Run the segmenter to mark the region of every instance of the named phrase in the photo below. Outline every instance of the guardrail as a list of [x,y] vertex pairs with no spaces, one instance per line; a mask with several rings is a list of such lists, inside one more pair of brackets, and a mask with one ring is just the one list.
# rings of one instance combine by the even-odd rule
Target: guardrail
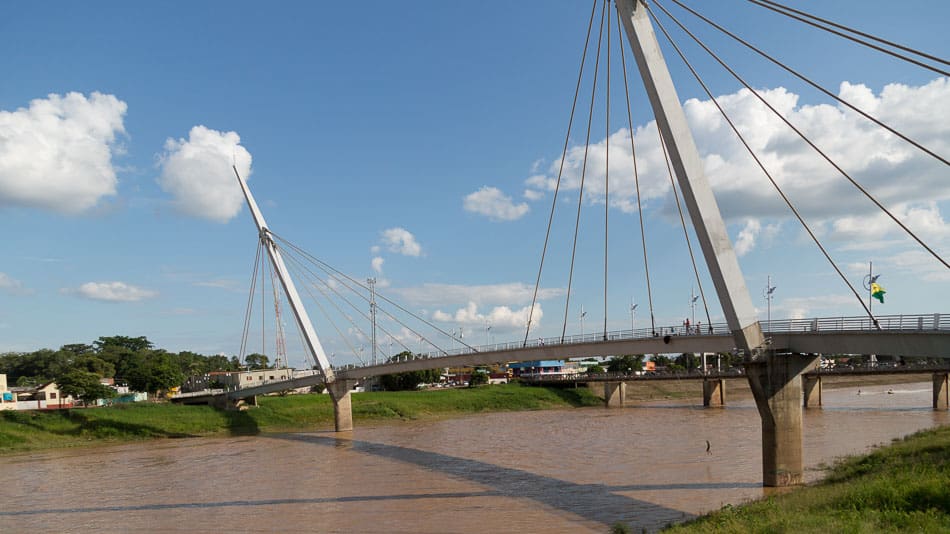
[[[587,334],[532,339],[461,348],[405,356],[397,361],[406,361],[418,359],[433,359],[484,352],[497,352],[548,346],[563,346],[612,341],[646,339],[668,336],[732,336],[731,331],[726,323],[668,326],[658,327],[655,331],[651,328],[602,332]],[[922,331],[950,331],[950,314],[932,313],[934,314],[884,315],[875,317],[876,322],[865,316],[789,319],[779,319],[759,322],[765,334],[822,333],[893,331],[909,332]],[[349,364],[334,368],[341,370],[367,367],[371,365]]]

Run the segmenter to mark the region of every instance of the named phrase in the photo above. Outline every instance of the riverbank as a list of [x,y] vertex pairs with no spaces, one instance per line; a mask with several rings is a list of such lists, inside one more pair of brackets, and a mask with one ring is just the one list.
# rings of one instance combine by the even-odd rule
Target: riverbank
[[[145,403],[110,407],[47,411],[0,411],[0,454],[99,444],[110,444],[149,439],[238,435],[253,435],[265,432],[308,431],[331,429],[333,424],[333,408],[328,396],[312,394],[280,397],[261,397],[257,408],[242,411],[224,412],[205,406],[186,406],[164,403]],[[471,388],[421,391],[353,393],[353,415],[356,422],[363,422],[437,418],[483,412],[535,410],[603,405],[602,401],[585,389],[567,390],[531,387],[510,384]]]
[[727,506],[719,511],[668,529],[663,532],[677,533],[798,532],[950,532],[950,425],[935,429],[922,431],[880,448],[869,454],[846,458],[833,466],[823,482],[740,506]]

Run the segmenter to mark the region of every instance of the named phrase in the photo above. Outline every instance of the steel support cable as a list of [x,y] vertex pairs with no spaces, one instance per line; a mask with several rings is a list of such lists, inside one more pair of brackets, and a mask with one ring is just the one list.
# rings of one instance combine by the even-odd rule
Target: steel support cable
[[[275,235],[275,238],[315,265],[352,292],[369,303],[369,299],[345,283],[343,279],[347,280],[365,291],[371,291],[365,285],[312,255],[283,238]],[[475,352],[479,351],[470,345],[448,333],[424,318],[410,311],[377,291],[376,296],[411,317],[421,322],[436,331],[462,344]],[[398,323],[425,340],[439,351],[447,355],[446,351],[394,317],[391,313],[383,309],[383,313],[392,318]]]
[[[310,254],[286,240],[277,236],[278,240],[290,247],[306,259],[315,265],[330,277],[370,304],[371,300],[345,283],[344,278],[365,291],[371,291],[365,285]],[[397,303],[377,292],[376,297],[381,299],[395,307],[406,314],[454,340],[458,341],[475,352],[479,351],[450,334],[423,318],[406,309]],[[423,339],[437,350],[447,355],[446,351],[436,344],[426,338],[410,327],[400,321],[387,311],[378,307],[377,301],[377,308],[395,321]],[[360,309],[348,302],[353,309]],[[327,284],[327,288],[333,289]],[[360,315],[366,316],[360,311]],[[334,290],[334,294],[339,294]]]
[[699,290],[707,320],[707,325],[711,328],[712,323],[710,317],[708,305],[702,285],[692,246],[679,197],[679,193],[676,186],[673,172],[667,148],[658,127],[657,131],[660,143],[671,184],[672,192],[680,219],[683,232],[696,282]]
[[572,288],[572,282],[576,256],[576,248],[579,231],[579,224],[582,205],[588,157],[592,122],[595,100],[601,48],[603,37],[603,26],[606,10],[606,0],[603,5],[595,62],[587,127],[586,132],[585,145],[577,208],[570,266],[565,305],[564,319],[560,341],[563,345],[569,312],[569,307]]
[[[777,117],[791,129],[806,143],[877,207],[882,211],[921,246],[943,265],[950,270],[950,264],[940,256],[892,213],[823,151],[801,131],[754,89],[705,44],[688,29],[674,16],[658,2],[654,2],[665,14],[747,89]],[[658,21],[650,7],[646,6],[653,18]]]
[[[837,23],[767,0],[748,0],[749,2],[788,17],[878,51],[949,77],[950,73],[881,47],[872,44],[852,36],[839,32],[812,21],[816,21],[838,28],[911,53],[943,64],[950,65],[947,60],[913,49]],[[811,21],[802,17],[808,17]]]
[[534,307],[537,302],[537,297],[552,226],[564,165],[575,113],[586,60],[597,2],[597,0],[593,0],[589,23],[581,58],[581,62],[577,80],[566,134],[552,201],[537,277],[526,326],[526,331],[523,346],[526,346],[532,324]]
[[946,165],[950,165],[950,161],[936,153],[890,126],[857,107],[775,58],[743,39],[737,35],[677,0],[670,0],[677,5],[756,53],[798,78],[809,85],[870,121]]
[[[343,300],[359,313],[362,317],[368,321],[372,321],[372,319],[340,293],[335,290],[326,281],[319,278],[316,274],[311,271],[297,258],[291,254],[287,254],[288,257],[297,264],[298,268],[301,268],[310,273],[314,279],[322,284],[337,296]],[[397,319],[395,318],[384,309],[377,307],[377,310],[381,311],[386,315],[394,319],[394,321],[405,327],[405,325]],[[386,334],[392,336],[392,334],[383,327],[377,323],[377,327]],[[339,282],[352,292],[362,297],[359,292],[355,291],[344,283]],[[319,287],[315,285],[320,292],[332,303],[333,302]],[[360,329],[354,324],[354,325],[363,337],[369,337]],[[407,350],[411,350],[399,341],[400,345]],[[357,357],[361,362],[363,361],[361,357]],[[349,319],[348,315],[344,313],[344,316]],[[417,334],[416,332],[411,330],[413,334]],[[285,249],[281,249],[287,252],[290,252]]]
[[239,360],[243,361],[246,354],[246,350],[252,312],[253,312],[253,302],[256,289],[257,273],[262,251],[262,242],[259,238],[257,244],[252,274],[250,287],[242,332],[242,336],[239,354]]
[[643,256],[651,323],[651,329],[653,336],[657,335],[655,324],[655,319],[649,270],[647,248],[645,237],[644,220],[640,192],[640,188],[632,119],[627,71],[623,40],[621,32],[622,26],[619,10],[617,10],[617,28],[621,54],[621,60],[624,83],[627,116],[635,183]]
[[714,104],[748,152],[776,190],[782,199],[845,284],[851,291],[876,326],[877,322],[869,308],[865,304],[863,298],[853,286],[832,258],[810,227],[757,155],[742,135],[732,120],[714,97],[711,91],[688,60],[659,20],[651,13],[655,22],[674,49]]
[[311,287],[316,288],[321,294],[343,317],[347,319],[350,323],[364,338],[365,334],[352,319],[349,315],[344,312],[320,287],[307,278],[301,270],[296,258],[290,256],[288,259],[288,269],[295,269],[298,276],[308,282],[310,282],[303,285],[304,289],[343,341],[358,360],[365,366],[365,362],[350,342],[348,337],[342,332],[325,308],[311,291]]
[[[604,219],[605,223],[604,232],[604,294],[603,298],[604,304],[604,318],[603,339],[607,341],[607,332],[608,308],[607,304],[608,290],[608,274],[609,200],[609,157],[610,135],[610,91],[611,79],[610,75],[611,59],[611,16],[607,16],[607,39],[606,66],[605,70],[606,74],[606,108],[605,129],[606,133],[605,138],[605,204]],[[609,5],[609,0],[605,0],[605,7]]]

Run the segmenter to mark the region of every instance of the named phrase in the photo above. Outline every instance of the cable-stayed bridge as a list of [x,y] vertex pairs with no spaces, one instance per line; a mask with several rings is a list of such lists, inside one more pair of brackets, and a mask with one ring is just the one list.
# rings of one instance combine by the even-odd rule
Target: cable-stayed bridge
[[[745,356],[745,368],[763,424],[763,483],[771,486],[795,484],[802,480],[801,377],[822,353],[873,354],[950,359],[950,322],[947,315],[921,309],[919,315],[883,316],[873,314],[873,297],[883,302],[884,291],[871,269],[862,288],[851,283],[808,219],[783,188],[779,173],[757,151],[719,103],[669,30],[680,29],[789,129],[789,134],[850,186],[921,249],[922,253],[942,269],[950,270],[947,260],[847,170],[847,166],[824,151],[672,13],[666,0],[594,0],[557,178],[531,305],[527,309],[525,336],[516,342],[476,347],[465,342],[461,332],[450,332],[377,292],[373,278],[364,284],[296,247],[271,231],[242,177],[235,172],[258,230],[263,293],[265,269],[270,273],[277,320],[278,359],[285,350],[278,292],[290,306],[305,351],[323,375],[280,384],[270,384],[223,395],[236,398],[325,381],[334,402],[337,431],[352,429],[350,392],[357,379],[411,370],[575,357],[686,352],[738,352]],[[610,87],[613,42],[618,45],[626,107],[627,132],[633,132],[626,55],[629,51],[642,80],[654,117],[699,295],[692,298],[693,305],[701,298],[706,323],[663,328],[656,323],[648,253],[634,135],[628,133],[639,217],[650,327],[644,330],[614,331],[607,330],[609,213],[609,151],[603,186],[603,271],[604,327],[598,333],[567,336],[567,317],[571,302],[585,185],[598,79],[605,78],[606,130],[610,136]],[[655,27],[701,86],[772,188],[864,313],[860,317],[759,320],[665,60]],[[576,119],[581,124],[584,106],[588,108],[580,184],[574,225],[561,336],[535,340],[535,306],[548,255],[566,153]],[[768,0],[748,0],[755,5],[943,76],[950,76],[946,60]],[[831,98],[881,131],[906,143],[944,173],[950,165],[944,154],[820,86],[816,82],[678,0],[667,0]],[[372,359],[368,365],[351,342],[350,349],[365,365],[334,367],[322,345],[302,299],[308,295],[319,304],[321,314],[343,316],[349,324],[331,324],[344,341],[348,335],[371,340]],[[713,323],[698,266],[704,263],[726,322]],[[406,349],[398,357],[390,352],[388,362],[379,363],[377,329]],[[433,347],[435,352],[410,350],[403,338],[414,338]],[[579,105],[585,72],[591,85],[590,106]],[[456,348],[441,348],[434,338],[446,336]],[[699,251],[694,255],[690,225]],[[372,324],[368,329],[358,327],[360,320]],[[250,299],[244,332],[250,322]],[[665,267],[654,262],[653,273]],[[294,277],[304,280],[298,290]]]

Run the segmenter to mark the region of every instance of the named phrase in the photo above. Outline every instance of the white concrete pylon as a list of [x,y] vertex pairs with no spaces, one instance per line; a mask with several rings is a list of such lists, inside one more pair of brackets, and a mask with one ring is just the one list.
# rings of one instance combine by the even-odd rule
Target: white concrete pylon
[[287,270],[282,257],[272,237],[265,221],[246,183],[234,166],[234,172],[241,187],[262,241],[288,300],[307,347],[314,356],[326,382],[330,384],[334,379],[334,374],[330,363],[318,338],[293,282]]

